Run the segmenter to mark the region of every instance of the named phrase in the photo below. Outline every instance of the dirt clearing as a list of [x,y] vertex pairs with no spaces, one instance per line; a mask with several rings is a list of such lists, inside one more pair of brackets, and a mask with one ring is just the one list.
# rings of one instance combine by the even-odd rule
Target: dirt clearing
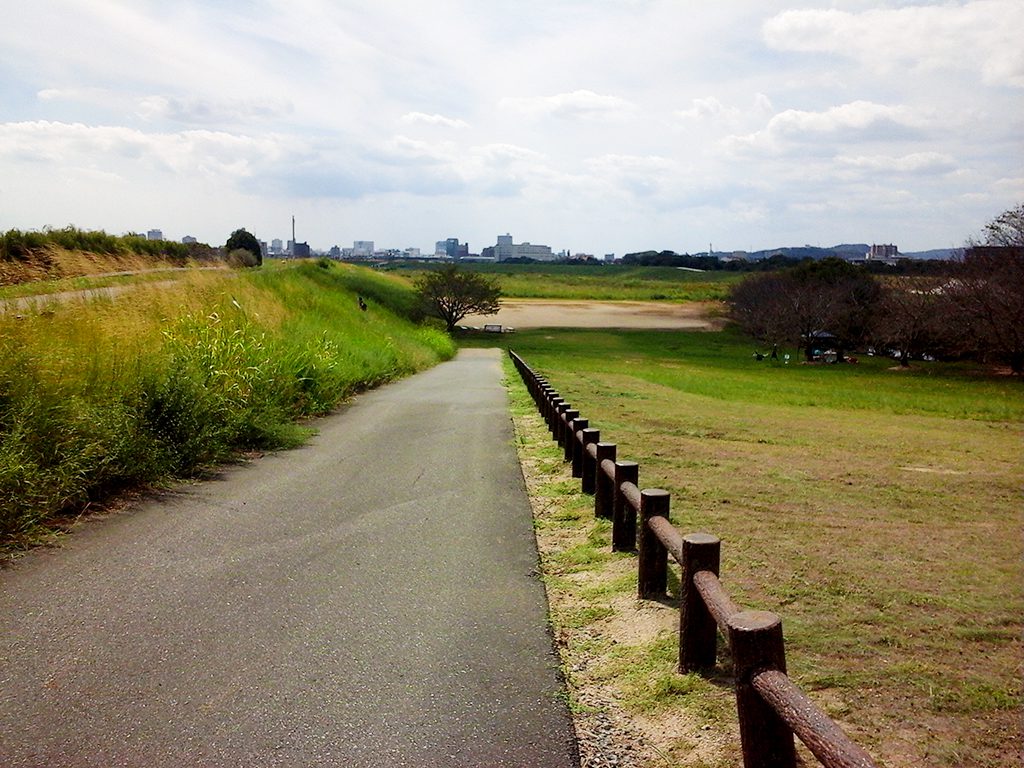
[[551,327],[669,330],[720,330],[724,322],[718,313],[719,305],[711,302],[676,303],[664,302],[548,300],[543,299],[503,299],[498,314],[485,316],[468,315],[462,324],[481,327],[486,324],[498,324],[518,329],[527,329]]

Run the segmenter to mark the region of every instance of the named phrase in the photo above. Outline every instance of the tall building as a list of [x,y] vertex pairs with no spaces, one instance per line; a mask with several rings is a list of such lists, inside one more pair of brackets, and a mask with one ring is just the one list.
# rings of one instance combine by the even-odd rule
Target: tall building
[[163,240],[164,238],[162,230],[158,229],[151,229],[147,231],[147,240]]
[[489,252],[493,250],[494,255],[498,261],[521,258],[527,258],[539,261],[552,261],[556,258],[552,253],[550,246],[544,245],[535,245],[528,242],[515,244],[511,235],[507,234],[497,236],[497,244],[492,248],[484,249]]
[[872,244],[866,258],[870,260],[880,259],[891,259],[898,257],[898,247],[893,244],[883,244],[885,245]]
[[283,252],[283,243],[281,239],[277,238],[272,239],[270,246],[270,252],[273,254],[278,255]]
[[468,257],[468,243],[464,243],[460,244],[458,238],[448,238],[445,240],[437,241],[435,245],[435,258],[448,258],[456,261]]
[[497,243],[495,247],[495,255],[498,261],[501,261],[513,258],[512,253],[513,243],[513,239],[511,235],[507,234],[497,236]]
[[193,236],[187,235],[182,238],[181,242],[184,244],[193,244],[197,243],[197,239]]
[[372,258],[375,251],[375,246],[374,241],[354,241],[353,246],[352,254],[354,258]]

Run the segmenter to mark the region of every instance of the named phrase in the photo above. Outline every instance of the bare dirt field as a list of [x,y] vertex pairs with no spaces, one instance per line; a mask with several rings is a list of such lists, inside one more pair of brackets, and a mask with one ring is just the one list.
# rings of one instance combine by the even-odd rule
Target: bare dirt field
[[663,302],[548,300],[544,299],[503,299],[498,314],[485,316],[468,315],[462,324],[480,327],[486,324],[498,324],[517,329],[554,327],[689,330],[719,330],[724,320],[715,313],[718,305],[713,303],[692,303],[682,304]]

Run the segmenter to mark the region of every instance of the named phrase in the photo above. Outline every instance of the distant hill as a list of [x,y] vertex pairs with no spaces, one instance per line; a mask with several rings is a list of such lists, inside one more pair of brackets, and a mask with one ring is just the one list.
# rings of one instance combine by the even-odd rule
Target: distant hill
[[822,259],[832,257],[845,259],[853,257],[863,257],[869,250],[869,246],[865,244],[840,244],[832,247],[822,247],[806,245],[802,247],[783,247],[753,252],[748,255],[750,259],[759,260],[779,255],[797,259]]
[[936,249],[914,252],[901,253],[900,255],[909,258],[927,260],[950,260],[958,257],[962,254],[963,248],[956,248],[954,249]]
[[[822,247],[806,245],[802,247],[782,247],[751,252],[747,254],[747,258],[754,260],[762,260],[778,255],[798,259],[820,259],[835,257],[846,259],[853,258],[863,258],[870,249],[870,245],[863,243],[848,243],[827,247]],[[911,252],[899,252],[900,257],[927,260],[948,260],[954,258],[962,249],[934,249],[925,251]]]

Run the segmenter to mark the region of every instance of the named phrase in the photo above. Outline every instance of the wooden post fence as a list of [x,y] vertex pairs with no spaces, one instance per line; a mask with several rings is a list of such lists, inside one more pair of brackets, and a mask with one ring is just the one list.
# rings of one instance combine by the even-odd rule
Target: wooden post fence
[[637,551],[638,594],[641,599],[663,599],[666,594],[669,555],[680,565],[679,671],[708,671],[716,665],[718,631],[724,635],[731,651],[744,768],[796,768],[794,733],[826,768],[876,768],[869,755],[855,743],[788,678],[781,619],[771,612],[742,610],[730,599],[719,578],[721,541],[707,533],[680,534],[670,523],[670,494],[662,489],[639,489],[639,468],[636,462],[617,460],[617,445],[600,441],[600,432],[564,400],[544,378],[539,376],[512,350],[509,354],[554,438],[562,447],[565,460],[572,463],[572,477],[581,479],[581,491],[593,495],[595,516],[612,519],[612,551]]

